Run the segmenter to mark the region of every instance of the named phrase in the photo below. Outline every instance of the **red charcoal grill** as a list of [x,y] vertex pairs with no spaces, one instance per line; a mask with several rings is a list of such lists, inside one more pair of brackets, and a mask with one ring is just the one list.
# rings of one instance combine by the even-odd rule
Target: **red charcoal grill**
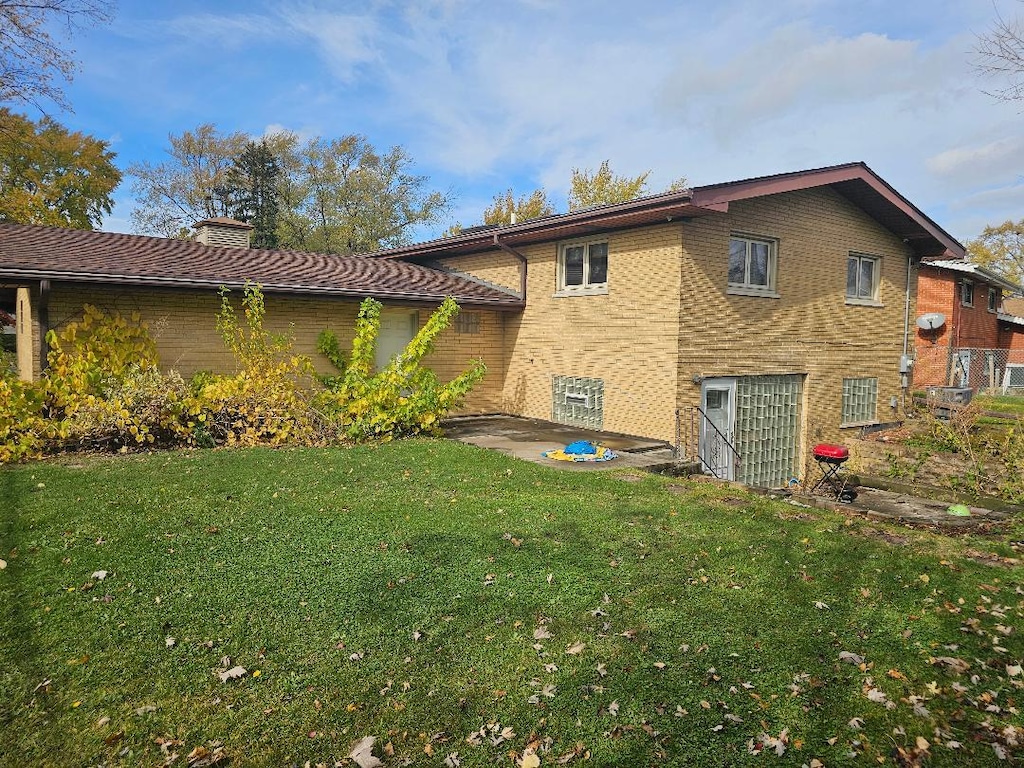
[[828,444],[819,444],[814,447],[813,455],[822,473],[822,477],[818,480],[812,488],[812,492],[826,489],[838,500],[846,500],[849,493],[846,488],[848,479],[841,472],[843,466],[849,458],[849,450],[843,446]]

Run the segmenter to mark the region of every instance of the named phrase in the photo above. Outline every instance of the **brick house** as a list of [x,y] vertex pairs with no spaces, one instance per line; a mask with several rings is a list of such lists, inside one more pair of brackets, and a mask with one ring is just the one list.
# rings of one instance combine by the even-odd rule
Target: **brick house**
[[472,228],[452,237],[349,258],[260,251],[138,237],[0,225],[0,280],[17,286],[33,328],[24,365],[38,373],[41,329],[73,318],[83,302],[141,311],[155,329],[163,361],[185,372],[226,365],[213,329],[217,285],[258,279],[268,296],[268,316],[281,327],[293,324],[299,350],[310,352],[317,333],[329,325],[345,339],[359,296],[383,298],[396,319],[389,337],[396,345],[443,295],[453,293],[465,307],[457,327],[445,336],[434,361],[443,374],[480,355],[488,365],[488,377],[467,405],[468,412],[499,412],[666,440],[702,460],[709,471],[754,485],[775,487],[807,472],[813,443],[841,441],[864,427],[898,420],[907,381],[900,364],[910,350],[918,264],[923,257],[963,258],[963,247],[863,163],[850,164],[699,187],[505,226]]
[[[917,316],[925,320],[915,326],[915,361],[913,380],[915,387],[946,386],[993,389],[1002,386],[1007,364],[1024,363],[1024,322],[1004,310],[1004,296],[1022,291],[1019,285],[982,266],[964,260],[925,260],[919,267]],[[929,316],[938,313],[944,321],[940,324],[926,322]],[[1021,351],[1012,360],[1009,350],[1015,347]]]

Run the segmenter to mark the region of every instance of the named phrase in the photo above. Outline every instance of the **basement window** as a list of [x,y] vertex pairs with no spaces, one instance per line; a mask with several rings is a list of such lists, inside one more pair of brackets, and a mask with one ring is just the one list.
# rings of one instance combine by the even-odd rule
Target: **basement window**
[[876,415],[878,382],[878,378],[844,378],[842,384],[842,407],[841,426],[846,427],[877,423]]
[[479,313],[467,312],[460,312],[455,319],[455,329],[457,333],[462,334],[475,335],[480,333],[481,325],[481,318]]

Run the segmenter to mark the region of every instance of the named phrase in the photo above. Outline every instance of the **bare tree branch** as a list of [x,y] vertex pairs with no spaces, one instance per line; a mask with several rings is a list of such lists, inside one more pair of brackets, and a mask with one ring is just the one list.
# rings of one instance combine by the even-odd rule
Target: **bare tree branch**
[[81,27],[110,22],[114,5],[113,0],[36,0],[32,2],[20,2],[16,0],[0,0],[0,102],[15,102],[32,105],[44,113],[43,104],[50,100],[62,108],[70,110],[61,81],[66,84],[71,81],[77,66],[73,58],[74,51],[70,50],[63,39],[55,39],[48,29],[57,28],[63,30],[63,37],[69,38]]

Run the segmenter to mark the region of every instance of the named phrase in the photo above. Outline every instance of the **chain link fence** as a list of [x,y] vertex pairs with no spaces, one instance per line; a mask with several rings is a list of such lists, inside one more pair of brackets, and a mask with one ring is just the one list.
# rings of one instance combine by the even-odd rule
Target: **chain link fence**
[[972,348],[955,348],[936,346],[918,350],[913,372],[913,384],[915,388],[922,389],[931,386],[947,386],[972,389],[977,392],[1017,394],[1024,395],[1024,350]]

